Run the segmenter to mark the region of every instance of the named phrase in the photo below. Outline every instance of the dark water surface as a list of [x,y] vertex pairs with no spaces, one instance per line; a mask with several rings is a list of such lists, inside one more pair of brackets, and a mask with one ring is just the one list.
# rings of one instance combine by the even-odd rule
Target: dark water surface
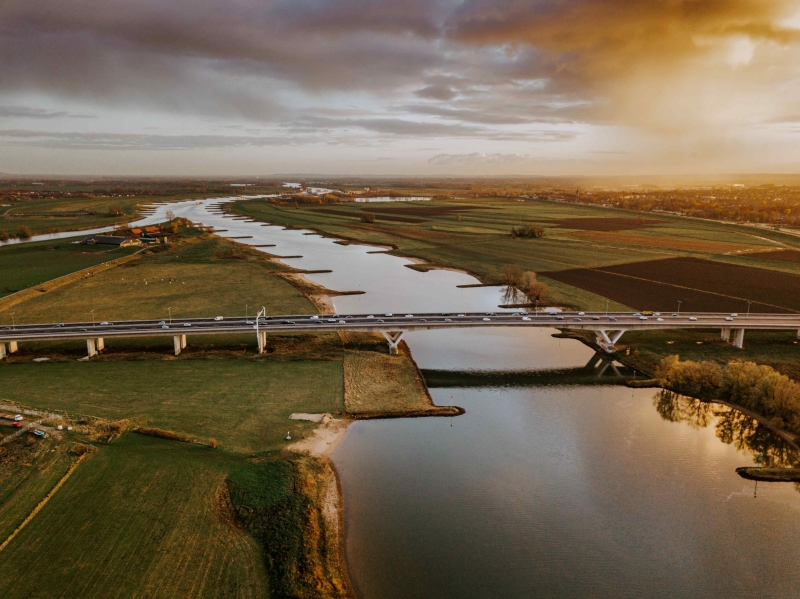
[[[436,403],[464,406],[466,414],[460,417],[356,422],[332,457],[340,474],[345,502],[346,550],[351,576],[363,599],[424,598],[659,598],[800,597],[800,493],[789,483],[756,484],[739,478],[734,468],[754,464],[754,456],[763,451],[767,463],[783,464],[794,458],[779,441],[736,412],[675,398],[656,397],[653,390],[583,385],[567,379],[558,387],[557,374],[540,377],[501,377],[501,381],[525,380],[526,388],[437,388],[430,391]],[[164,221],[165,210],[226,231],[223,236],[251,236],[246,244],[275,244],[272,254],[304,257],[285,261],[308,270],[331,269],[331,273],[308,276],[331,289],[366,291],[363,295],[336,297],[339,312],[496,310],[503,297],[499,288],[457,288],[477,281],[466,274],[447,271],[418,272],[406,267],[408,260],[374,252],[374,247],[343,245],[307,232],[231,219],[207,210],[215,200],[162,205],[141,224]],[[575,370],[587,364],[594,354],[579,342],[551,338],[552,330],[482,329],[420,332],[405,336],[420,367],[435,370]]]

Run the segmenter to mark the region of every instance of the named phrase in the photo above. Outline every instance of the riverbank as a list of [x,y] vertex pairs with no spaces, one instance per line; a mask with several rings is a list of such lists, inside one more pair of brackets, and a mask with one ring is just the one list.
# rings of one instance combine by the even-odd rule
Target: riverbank
[[[790,445],[796,451],[800,452],[800,435],[779,427],[769,418],[739,404],[714,396],[699,395],[686,395],[703,402],[713,403],[731,408],[754,420]],[[664,386],[656,376],[657,372],[657,367],[651,363],[642,361],[638,352],[630,352],[625,348],[612,353],[613,359],[628,367],[643,373],[648,378],[625,382],[631,388],[657,388],[685,395],[679,390]],[[593,335],[591,331],[568,330],[560,332],[559,337],[579,340],[587,346],[601,354],[606,355],[604,350],[593,341]]]

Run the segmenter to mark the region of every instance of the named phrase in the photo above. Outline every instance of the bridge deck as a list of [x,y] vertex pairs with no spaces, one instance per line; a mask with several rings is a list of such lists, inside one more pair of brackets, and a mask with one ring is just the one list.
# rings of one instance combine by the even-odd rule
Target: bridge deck
[[493,327],[534,327],[604,331],[655,330],[664,329],[723,329],[800,330],[800,315],[774,314],[756,314],[733,316],[721,313],[688,313],[677,315],[665,314],[642,317],[627,313],[525,313],[517,311],[494,313],[439,313],[382,315],[378,314],[330,315],[285,315],[256,318],[235,317],[216,320],[212,318],[120,321],[105,323],[76,322],[72,323],[26,324],[0,327],[0,343],[45,340],[157,336],[227,334],[258,331],[265,333],[304,331],[343,331],[388,332],[456,328]]

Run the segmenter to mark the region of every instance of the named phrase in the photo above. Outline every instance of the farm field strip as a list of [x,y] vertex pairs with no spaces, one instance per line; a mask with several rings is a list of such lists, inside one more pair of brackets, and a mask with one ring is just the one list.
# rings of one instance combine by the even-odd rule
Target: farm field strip
[[[694,258],[672,258],[663,260],[622,264],[614,266],[543,273],[548,277],[616,300],[640,308],[657,306],[653,309],[674,311],[681,299],[684,311],[746,311],[748,299],[754,311],[781,311],[796,312],[800,310],[800,276],[791,274],[750,267],[728,262],[715,262]],[[620,283],[620,277],[624,277],[627,283]]]

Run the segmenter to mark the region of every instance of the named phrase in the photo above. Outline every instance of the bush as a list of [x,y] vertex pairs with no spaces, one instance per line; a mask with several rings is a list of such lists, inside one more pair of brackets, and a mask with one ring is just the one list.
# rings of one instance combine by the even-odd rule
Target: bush
[[530,224],[525,224],[521,226],[512,228],[511,232],[511,236],[515,238],[542,238],[545,234],[545,229],[541,226]]
[[706,396],[710,394],[716,394],[722,383],[722,368],[714,362],[706,361],[701,362],[689,361],[681,362],[678,356],[671,356],[663,359],[658,369],[658,374],[661,384],[680,393],[696,396]]
[[529,299],[532,302],[541,302],[546,298],[548,287],[545,283],[541,282],[536,279],[536,273],[532,271],[526,271],[520,276],[519,288]]
[[0,241],[6,241],[9,239],[9,235],[7,231],[5,230],[0,230]]
[[18,228],[17,233],[17,237],[21,239],[29,239],[32,235],[32,231],[27,225],[23,225]]
[[376,215],[373,213],[364,213],[361,217],[361,222],[368,223],[375,223],[376,221]]

